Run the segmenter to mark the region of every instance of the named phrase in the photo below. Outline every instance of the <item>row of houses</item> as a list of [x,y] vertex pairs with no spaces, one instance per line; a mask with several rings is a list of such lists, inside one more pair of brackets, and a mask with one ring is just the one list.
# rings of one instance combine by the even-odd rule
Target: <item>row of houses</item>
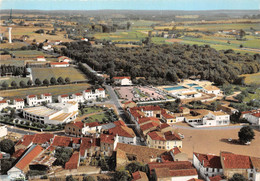
[[[81,103],[84,102],[86,100],[95,100],[98,98],[106,98],[105,89],[101,88],[98,89],[92,90],[93,89],[88,89],[84,91],[81,93],[75,93],[70,96],[68,95],[59,95],[58,98],[58,102],[61,103],[72,102],[74,101],[79,103],[80,101]],[[41,105],[43,102],[47,103],[51,103],[53,102],[53,98],[51,94],[49,93],[43,93],[45,94],[41,94],[39,97],[36,95],[27,95],[26,98],[26,102],[29,107]],[[9,107],[17,109],[22,109],[25,107],[25,103],[24,99],[18,98],[20,99],[8,100],[1,100],[0,103],[0,111],[1,109]]]
[[220,156],[209,154],[193,153],[193,164],[202,178],[207,181],[219,181],[228,179],[232,177],[236,173],[238,173],[242,175],[248,180],[255,181],[259,181],[260,179],[260,158],[253,157],[249,156],[235,154],[230,152],[226,152],[222,151],[221,153],[220,151]]

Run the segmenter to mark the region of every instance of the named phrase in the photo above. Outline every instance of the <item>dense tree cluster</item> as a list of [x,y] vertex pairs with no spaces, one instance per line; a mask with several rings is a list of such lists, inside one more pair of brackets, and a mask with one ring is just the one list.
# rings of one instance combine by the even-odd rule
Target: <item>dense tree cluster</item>
[[[75,42],[71,43],[65,43],[66,48],[61,49],[64,55],[71,55],[73,59],[87,64],[96,70],[105,72],[111,76],[123,76],[127,75],[131,76],[134,82],[136,77],[145,77],[147,83],[158,84],[166,84],[175,82],[179,79],[188,78],[192,76],[206,80],[209,80],[221,85],[226,82],[239,84],[243,82],[243,78],[239,78],[239,74],[257,73],[260,69],[260,55],[237,54],[233,50],[219,51],[212,48],[208,45],[201,46],[195,45],[184,45],[180,44],[166,45],[152,45],[141,47],[123,48],[112,45],[104,46],[101,48],[92,47],[83,42]],[[136,83],[139,83],[140,78]]]
[[9,75],[18,76],[27,77],[25,76],[30,74],[26,69],[26,68],[22,66],[20,67],[12,65],[6,65],[4,64],[0,66],[0,74],[1,76],[5,76],[9,74]]

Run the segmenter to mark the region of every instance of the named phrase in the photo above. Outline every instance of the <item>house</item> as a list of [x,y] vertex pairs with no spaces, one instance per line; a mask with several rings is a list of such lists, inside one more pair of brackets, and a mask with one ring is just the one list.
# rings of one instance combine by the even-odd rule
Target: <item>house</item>
[[101,134],[100,137],[100,151],[106,156],[111,156],[117,145],[118,141],[118,135],[114,136],[115,135]]
[[160,124],[159,123],[151,122],[150,123],[146,123],[146,124],[140,126],[140,130],[143,136],[146,136],[148,133],[152,131],[157,130],[157,128]]
[[7,126],[5,125],[0,125],[0,138],[5,137],[8,133]]
[[85,100],[96,100],[98,98],[105,98],[105,90],[102,88],[98,88],[100,89],[91,90],[93,89],[88,89],[84,91],[83,92],[83,96]]
[[79,152],[75,152],[71,157],[68,162],[65,163],[65,169],[68,170],[77,169],[79,166],[80,160],[80,156]]
[[193,164],[197,170],[200,176],[205,180],[210,180],[209,177],[213,177],[219,175],[220,177],[223,173],[222,164],[221,166],[220,156],[209,154],[193,153]]
[[169,152],[172,158],[172,161],[188,161],[188,155],[185,153],[181,152],[179,148],[178,147],[174,147],[174,148],[169,151],[171,152]]
[[0,103],[0,110],[4,109],[4,108],[8,107],[8,103],[7,100],[1,100]]
[[223,169],[223,173],[227,178],[228,179],[232,177],[235,173],[238,173],[242,175],[247,179],[249,180],[253,180],[254,176],[254,168],[252,164],[251,160],[249,156],[240,155],[228,152],[221,152],[220,155],[221,164]]
[[42,47],[43,50],[48,51],[53,51],[53,49],[51,45],[47,43],[45,43]]
[[82,139],[81,137],[80,152],[80,156],[81,160],[84,160],[87,156],[91,156],[95,154],[100,151],[100,138],[95,138],[83,137]]
[[127,76],[123,77],[113,77],[114,83],[117,85],[124,85],[122,86],[127,85],[132,85],[131,77],[125,77]]
[[129,144],[133,144],[136,145],[136,136],[133,130],[133,129],[130,128],[125,125],[124,126],[118,125],[120,126],[117,126],[108,130],[109,134],[111,134],[115,136],[116,135],[118,135],[118,142],[123,143]]
[[58,136],[56,134],[51,145],[53,147],[72,147],[72,142],[74,138],[63,136]]
[[145,172],[139,171],[135,171],[137,172],[132,173],[132,179],[133,177],[132,181],[149,181],[149,180]]
[[252,165],[254,170],[253,173],[253,181],[259,181],[260,179],[260,158],[253,157],[249,157],[251,158]]
[[10,178],[14,180],[15,179],[25,178],[25,176],[29,169],[29,165],[33,160],[34,159],[44,151],[44,149],[39,145],[34,145],[30,147],[22,157],[7,173],[9,177]]
[[148,146],[133,145],[121,143],[118,143],[116,149],[116,162],[117,168],[119,168],[127,165],[132,162],[139,162],[145,164],[157,161],[160,156],[166,153],[166,150],[152,148],[146,147]]
[[71,59],[65,56],[62,56],[58,57],[58,62],[67,62],[68,63],[72,61]]
[[16,110],[17,109],[23,109],[25,104],[24,101],[24,99],[16,98],[18,99],[14,99],[13,103]]
[[176,134],[171,131],[164,133],[156,131],[153,131],[149,133],[148,132],[146,142],[148,146],[148,147],[162,149],[170,150],[174,148],[175,147],[182,148],[182,141],[180,137]]
[[69,63],[67,62],[51,62],[50,65],[50,67],[54,68],[55,67],[69,67]]
[[26,96],[26,100],[27,104],[31,107],[31,106],[35,106],[40,104],[44,102],[47,103],[52,103],[52,95],[49,93],[44,93],[43,95],[42,93],[39,99],[36,95],[28,95]]
[[70,101],[70,99],[68,95],[66,94],[64,95],[59,95],[58,98],[58,102],[61,103],[65,103]]
[[82,93],[76,93],[72,94],[72,99],[77,102],[83,103],[84,102],[84,98]]
[[70,123],[65,126],[65,134],[70,135],[78,136],[82,136],[82,130],[84,127],[84,123],[80,121],[77,122],[71,123]]
[[218,111],[222,111],[228,113],[230,115],[234,114],[240,111],[238,111],[238,110],[234,108],[227,105],[218,105],[217,109]]
[[65,103],[52,103],[48,104],[45,106],[40,106],[28,108],[24,108],[23,110],[23,114],[24,118],[28,120],[33,121],[39,122],[43,124],[57,124],[68,123],[74,120],[78,114],[78,103],[76,102],[69,102]]
[[37,57],[37,61],[46,61],[45,57],[43,56],[37,56],[36,59]]
[[202,125],[209,126],[214,126],[229,125],[230,123],[230,115],[224,112],[220,111],[213,111],[215,112],[210,112],[205,116],[203,117],[202,121]]
[[38,99],[36,95],[27,95],[26,97],[26,101],[29,106],[33,106],[38,104]]
[[157,181],[172,180],[181,181],[193,179],[198,179],[198,175],[196,170],[189,161],[177,161],[175,162],[168,162],[162,163],[156,162],[152,163],[148,163],[148,168],[149,166],[151,177],[153,173],[154,174],[156,175],[156,179]]
[[206,85],[202,90],[204,93],[209,94],[213,94],[217,95],[220,94],[220,89],[218,87],[210,85]]
[[251,111],[246,111],[241,113],[241,118],[247,119],[246,120],[254,125],[259,126],[260,126],[260,110],[253,110]]
[[98,133],[100,133],[103,125],[99,124],[99,122],[94,122],[90,123],[85,123],[83,128],[82,129],[82,134],[84,135],[88,135]]

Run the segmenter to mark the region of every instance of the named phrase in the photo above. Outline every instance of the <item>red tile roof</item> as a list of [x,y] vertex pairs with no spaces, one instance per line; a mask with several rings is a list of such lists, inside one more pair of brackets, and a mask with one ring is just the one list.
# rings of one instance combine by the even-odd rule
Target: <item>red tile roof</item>
[[141,130],[144,131],[155,127],[159,126],[159,124],[154,122],[150,122],[150,123],[145,124],[141,126],[140,127]]
[[8,103],[7,102],[6,100],[2,100],[1,102],[0,100],[0,104],[4,103]]
[[109,129],[109,133],[113,135],[119,134],[117,135],[119,136],[131,138],[134,138],[136,136],[134,132],[131,128],[124,126],[116,126],[116,127]]
[[80,151],[80,155],[82,156],[86,155],[85,154],[86,149],[90,149],[92,147],[100,147],[100,139],[98,138],[93,138],[83,137],[82,139],[81,137]]
[[113,144],[115,140],[114,139],[114,135],[102,134],[100,136],[100,142],[103,143]]
[[148,163],[148,164],[150,171],[151,171],[156,168],[169,168],[170,170],[185,169],[192,169],[194,168],[191,163],[192,162],[186,161],[177,161],[175,162],[167,162],[163,163],[155,162]]
[[175,132],[169,131],[167,132],[165,132],[164,135],[166,140],[181,140],[180,136],[179,135],[174,133]]
[[33,98],[37,96],[36,95],[28,95],[29,98]]
[[204,165],[202,166],[209,168],[222,168],[221,162],[220,160],[220,156],[211,155],[209,154],[193,153],[198,159],[202,165],[204,162]]
[[172,153],[175,155],[182,152],[180,150],[178,147],[173,147],[175,148],[171,149]]
[[72,138],[64,136],[55,136],[53,141],[52,146],[67,147],[69,147],[72,140]]
[[133,173],[132,172],[132,177],[133,177],[132,181],[135,181],[141,179],[142,181],[146,181],[147,180],[148,181],[148,178],[145,172],[137,171]]
[[37,56],[37,58],[46,58],[43,56]]
[[165,113],[163,113],[162,116],[166,119],[173,119],[176,118],[172,115]]
[[92,92],[90,91],[92,90],[89,89],[85,90],[85,92]]
[[77,153],[73,153],[73,154],[69,160],[65,165],[65,169],[69,170],[73,169],[77,169],[79,165],[79,152],[75,152]]
[[22,145],[26,147],[27,147],[32,143],[35,136],[33,135],[24,135],[23,138],[18,141],[15,146]]
[[138,122],[138,124],[140,124],[151,121],[154,122],[160,123],[160,120],[158,118],[152,117],[143,117],[145,118],[140,118]]
[[17,102],[24,102],[24,99],[18,98],[14,100]]
[[99,91],[104,91],[104,88],[98,88]]
[[161,128],[159,129],[163,129],[169,127],[170,127],[170,125],[166,123],[161,124],[159,127]]
[[40,145],[36,145],[29,153],[25,153],[27,154],[20,160],[19,161],[15,166],[16,167],[21,170],[25,169],[30,163],[35,158],[44,150]]
[[74,95],[78,96],[82,96],[82,93],[75,93]]
[[191,169],[187,169],[179,170],[170,170],[170,176],[173,177],[188,176],[198,175],[198,174],[195,168]]
[[68,97],[68,95],[66,93],[65,95],[61,95],[62,99],[64,97]]
[[254,114],[252,115],[259,118],[260,117],[260,113],[256,113]]
[[12,157],[16,158],[16,159],[21,157],[25,150],[26,149],[20,149],[16,150],[13,154]]
[[81,121],[77,121],[79,122],[71,123],[67,126],[72,125],[73,125],[81,129],[84,127],[84,123],[81,122]]
[[98,122],[92,122],[88,123],[85,123],[86,128],[87,126],[92,127],[96,127],[102,125]]
[[160,132],[155,131],[148,133],[148,134],[152,140],[156,140],[165,141],[165,138],[161,135],[163,134],[158,133]]
[[66,65],[70,63],[67,62],[51,62],[50,65]]
[[36,144],[43,144],[47,142],[50,142],[51,139],[54,138],[54,134],[46,133],[42,133],[44,134],[35,134],[34,136],[33,143]]
[[162,162],[170,162],[174,161],[172,156],[170,155],[161,155]]
[[46,93],[42,95],[46,96],[51,96],[51,94],[49,93]]
[[127,76],[124,76],[120,77],[114,77],[112,78],[118,80],[123,79],[131,79],[131,77]]
[[223,169],[249,169],[253,168],[251,161],[249,156],[239,155],[227,152],[221,152],[220,155],[222,163]]
[[216,176],[212,177],[209,177],[209,180],[212,181],[220,181],[224,179],[219,175]]
[[121,120],[116,121],[112,122],[117,126],[126,126],[125,122]]

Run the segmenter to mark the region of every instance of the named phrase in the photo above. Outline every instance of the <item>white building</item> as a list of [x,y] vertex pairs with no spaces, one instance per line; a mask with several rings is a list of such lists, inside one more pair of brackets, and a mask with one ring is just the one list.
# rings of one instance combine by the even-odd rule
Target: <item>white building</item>
[[50,65],[50,67],[69,67],[69,63],[67,62],[51,62]]
[[35,95],[27,95],[26,98],[27,104],[30,106],[35,106],[40,104],[44,102],[48,103],[52,103],[52,95],[48,93],[44,93],[46,94],[41,94],[40,99],[37,99],[39,98]]
[[208,115],[204,116],[202,120],[202,124],[206,126],[214,126],[229,125],[230,123],[230,115],[224,112],[220,111],[213,111],[215,112],[210,112]]
[[132,85],[131,77],[113,77],[113,78],[115,82],[115,84],[120,85]]
[[7,100],[1,100],[0,103],[0,111],[5,108],[8,107],[8,103]]
[[65,103],[69,101],[70,101],[70,99],[68,95],[59,95],[58,98],[58,102],[61,103]]
[[74,120],[78,114],[78,103],[76,102],[68,102],[66,103],[55,103],[49,104],[46,106],[40,106],[28,108],[23,109],[23,114],[24,118],[30,120],[30,121],[34,121],[46,124],[55,124],[55,125],[64,123],[68,123]]
[[24,99],[14,99],[13,104],[13,105],[15,108],[16,109],[23,109],[25,104],[24,101]]
[[260,126],[260,110],[252,110],[254,111],[250,111],[242,112],[242,113],[241,117],[245,119],[249,122],[253,124],[253,125]]
[[209,178],[217,175],[223,175],[223,171],[221,163],[220,156],[213,155],[209,154],[193,153],[193,164],[197,170],[200,176],[205,180],[210,181]]
[[46,61],[46,60],[44,56],[37,56],[37,61]]
[[0,125],[0,138],[5,137],[6,136],[8,132],[7,127],[6,125]]
[[83,91],[83,96],[85,100],[96,100],[98,98],[105,98],[105,90],[102,88],[98,88],[100,89],[92,90],[88,89],[88,90]]
[[71,59],[65,56],[62,56],[58,57],[58,62],[71,62]]
[[80,103],[84,102],[84,98],[82,93],[74,93],[76,94],[72,94],[72,99],[77,102],[82,102]]
[[217,95],[220,94],[220,89],[218,87],[210,85],[205,86],[203,89],[200,89],[207,94],[213,94]]

